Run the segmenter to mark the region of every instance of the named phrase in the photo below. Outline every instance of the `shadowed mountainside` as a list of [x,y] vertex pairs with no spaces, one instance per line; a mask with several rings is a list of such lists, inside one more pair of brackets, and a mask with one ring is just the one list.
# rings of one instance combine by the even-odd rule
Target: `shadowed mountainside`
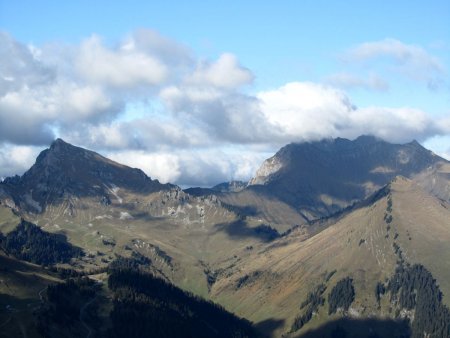
[[315,142],[293,143],[282,148],[272,157],[266,160],[249,183],[248,189],[277,198],[293,207],[309,219],[328,215],[356,201],[363,199],[399,175],[411,178],[428,168],[433,168],[440,163],[449,163],[423,147],[416,141],[402,145],[389,143],[371,136],[361,136],[353,141],[339,138]]
[[328,323],[316,329],[311,330],[303,334],[298,336],[298,338],[369,338],[408,338],[411,334],[411,332],[408,321],[403,321],[387,319],[359,319],[342,318]]

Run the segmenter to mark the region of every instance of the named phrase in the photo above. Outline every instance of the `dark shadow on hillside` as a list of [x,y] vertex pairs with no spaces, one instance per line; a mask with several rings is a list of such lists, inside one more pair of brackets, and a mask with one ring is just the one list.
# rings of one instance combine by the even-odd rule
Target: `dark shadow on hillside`
[[247,205],[243,206],[229,204],[224,202],[222,202],[222,206],[226,209],[230,211],[235,213],[238,217],[244,218],[250,216],[256,216],[260,214],[260,213],[256,206],[251,205]]
[[221,193],[220,192],[213,190],[209,188],[193,187],[185,189],[183,191],[188,194],[195,197],[200,197],[212,195],[218,195]]
[[216,225],[216,229],[219,231],[225,231],[229,237],[234,238],[248,238],[250,237],[258,239],[264,242],[269,242],[275,239],[281,237],[277,230],[265,224],[261,224],[256,227],[249,227],[244,220],[239,220],[231,223],[221,223]]
[[1,306],[0,315],[3,316],[8,316],[8,314],[13,314],[20,310],[31,308],[31,309],[36,307],[40,305],[40,302],[36,293],[37,299],[25,298],[21,298],[15,297],[11,295],[0,293],[0,308]]
[[262,337],[268,337],[273,336],[274,331],[283,326],[285,321],[285,320],[280,319],[276,319],[270,318],[257,323],[254,325],[259,332],[264,336]]
[[0,294],[0,338],[8,337],[6,338],[15,337],[41,337],[37,331],[34,322],[33,313],[41,304],[39,300],[40,299],[20,298],[5,294]]
[[322,199],[323,194],[331,196],[336,200],[347,201],[349,206],[352,201],[364,199],[365,195],[365,188],[352,182],[341,182],[336,188],[333,180],[330,179],[322,184],[327,188],[317,190],[313,190],[309,183],[297,183],[288,181],[284,181],[267,185],[251,186],[247,188],[257,194],[268,198],[275,199],[290,206],[297,211],[302,210],[300,214],[308,220],[311,220],[311,216],[306,217],[304,213],[306,211],[315,217],[312,218],[323,216],[326,217],[341,210],[344,206],[336,204],[327,205]]
[[356,202],[331,214],[317,219],[315,219],[309,222],[310,225],[323,223],[330,222],[335,222],[344,216],[354,211],[371,205],[388,195],[390,193],[390,189],[389,184],[387,184],[364,199],[360,201]]
[[408,320],[398,321],[386,319],[354,319],[344,318],[330,322],[318,328],[297,336],[299,338],[406,338],[411,336],[411,331]]

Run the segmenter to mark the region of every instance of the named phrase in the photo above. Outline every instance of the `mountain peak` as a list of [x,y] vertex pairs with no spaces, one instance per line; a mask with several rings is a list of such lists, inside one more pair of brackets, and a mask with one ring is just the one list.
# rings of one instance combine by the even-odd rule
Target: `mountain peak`
[[[37,158],[35,164],[21,177],[11,187],[16,200],[25,204],[32,200],[32,205],[40,206],[33,208],[40,212],[46,205],[70,196],[80,197],[87,196],[108,200],[111,192],[120,189],[138,193],[150,193],[156,191],[165,190],[175,187],[170,184],[162,184],[146,175],[142,170],[129,167],[110,160],[95,152],[80,147],[74,146],[59,138],[51,143],[50,148],[41,152]],[[28,194],[30,190],[32,195]]]
[[60,138],[58,138],[54,140],[51,144],[50,148],[63,145],[70,145],[70,144],[66,142],[62,139]]
[[249,189],[253,185],[260,185],[262,190],[294,207],[309,218],[326,215],[349,205],[358,200],[363,199],[386,184],[396,176],[401,175],[410,178],[427,168],[431,167],[443,160],[424,148],[416,141],[404,144],[392,144],[381,139],[370,135],[363,135],[352,141],[341,138],[301,143],[293,143],[280,149],[274,156],[266,160],[258,170],[255,177],[249,182]]
[[62,152],[60,151],[69,152],[88,153],[92,153],[94,152],[88,150],[71,144],[67,142],[60,138],[56,138],[51,144],[48,150],[51,152]]
[[410,145],[418,147],[423,148],[423,147],[418,141],[414,139],[414,140],[409,143]]

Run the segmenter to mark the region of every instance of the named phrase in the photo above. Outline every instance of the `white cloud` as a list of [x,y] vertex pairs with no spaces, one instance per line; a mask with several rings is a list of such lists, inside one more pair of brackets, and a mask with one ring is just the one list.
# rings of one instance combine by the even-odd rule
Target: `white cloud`
[[274,90],[259,93],[258,97],[261,103],[261,109],[267,119],[271,124],[280,128],[280,133],[285,140],[304,140],[317,139],[328,135],[328,137],[339,134],[339,125],[347,125],[348,121],[347,117],[353,108],[349,100],[342,92],[330,87],[312,83],[308,83],[292,82]]
[[100,87],[94,86],[80,86],[75,83],[69,83],[64,80],[47,85],[30,87],[24,86],[16,91],[11,91],[0,97],[0,141],[3,140],[20,143],[40,144],[41,141],[47,143],[54,138],[51,129],[55,127],[74,128],[76,123],[89,121],[94,122],[115,117],[121,108],[121,103],[117,102]]
[[126,149],[154,151],[183,148],[190,148],[214,145],[213,137],[209,135],[202,129],[195,125],[188,127],[188,122],[175,119],[153,116],[153,118],[144,118],[134,119],[130,121],[116,121],[112,123],[104,123],[96,125],[88,125],[83,128],[79,128],[66,132],[64,137],[66,141],[87,146],[101,149],[116,150],[120,151]]
[[379,57],[388,56],[402,63],[413,63],[433,70],[442,71],[443,67],[437,59],[425,51],[422,47],[415,45],[409,45],[395,39],[386,39],[379,41],[369,42],[363,43],[349,51],[349,56],[354,59],[362,61]]
[[441,132],[439,125],[424,112],[420,110],[407,107],[396,108],[382,107],[366,107],[357,110],[352,113],[350,117],[351,123],[347,128],[343,130],[348,135],[355,137],[364,133],[375,135],[388,141],[400,143],[408,142],[414,139],[422,140],[427,138],[430,135],[437,134]]
[[184,187],[197,186],[209,187],[215,184],[231,180],[247,180],[252,176],[264,159],[268,157],[270,153],[264,152],[256,153],[250,150],[229,151],[225,149],[205,149],[201,151],[177,150],[165,152],[125,151],[109,153],[108,156],[114,160],[132,167],[137,167],[143,169],[146,174],[163,182],[176,182]]
[[[185,46],[149,30],[138,30],[114,45],[107,45],[99,37],[93,36],[76,45],[61,45],[27,46],[0,32],[0,57],[4,61],[0,65],[0,176],[23,172],[32,162],[34,148],[22,147],[18,145],[48,145],[56,135],[68,141],[101,152],[107,151],[107,155],[120,162],[144,169],[151,176],[178,184],[208,186],[232,179],[249,179],[263,160],[288,142],[335,137],[354,138],[362,134],[371,134],[396,142],[425,139],[434,135],[450,135],[450,120],[435,120],[423,111],[407,107],[356,107],[342,88],[360,88],[385,90],[388,84],[374,71],[363,77],[344,72],[333,75],[328,80],[333,86],[307,82],[294,82],[255,94],[247,94],[243,87],[252,83],[254,76],[233,54],[225,53],[215,60],[200,60]],[[375,43],[364,44],[351,51],[347,57],[361,63],[379,58],[388,58],[392,65],[409,74],[417,66],[417,76],[422,74],[427,81],[439,79],[444,70],[438,61],[418,47],[403,44],[393,39]],[[133,104],[141,110],[134,115],[125,109]]]
[[123,50],[137,50],[148,55],[151,55],[155,58],[161,61],[171,69],[177,68],[184,69],[191,67],[194,62],[194,58],[191,49],[179,42],[163,36],[156,31],[149,29],[138,29],[128,36],[121,44],[120,49]]
[[0,147],[0,178],[3,177],[11,176],[14,174],[22,174],[31,167],[40,151],[42,151],[41,147],[21,146],[13,145],[9,144],[5,144]]
[[218,60],[212,63],[203,61],[198,64],[197,68],[187,81],[195,84],[206,85],[210,85],[221,88],[228,89],[235,89],[243,85],[251,83],[254,77],[250,70],[244,68],[240,65],[236,56],[229,53],[225,53],[220,56]]
[[[0,55],[3,62],[0,65],[0,142],[4,141],[22,144],[48,144],[55,137],[54,130],[59,130],[62,136],[113,122],[129,101],[155,98],[161,85],[167,81],[186,76],[180,73],[188,70],[187,65],[193,64],[188,50],[182,45],[148,30],[141,30],[132,34],[114,47],[106,46],[99,37],[94,36],[85,40],[79,45],[54,44],[41,46],[28,46],[16,41],[6,33],[0,33]],[[180,74],[170,74],[178,70]]]
[[106,156],[120,163],[133,167],[141,169],[148,175],[154,179],[159,179],[162,183],[175,182],[180,178],[180,170],[179,159],[174,154],[160,153],[150,153],[143,151],[123,151],[119,152],[110,153]]
[[348,97],[342,92],[330,87],[312,83],[290,83],[275,90],[259,93],[258,97],[261,102],[261,108],[269,122],[280,127],[286,140],[315,140],[328,137],[341,137],[354,138],[363,134],[371,134],[393,142],[407,142],[413,139],[425,139],[429,136],[449,132],[448,128],[443,128],[442,123],[434,120],[423,111],[406,107],[397,108],[381,107],[370,107],[358,108],[353,105]]
[[81,75],[90,82],[116,87],[133,87],[141,84],[152,85],[157,85],[163,83],[166,79],[168,75],[168,70],[165,64],[152,55],[141,52],[134,43],[128,42],[117,49],[110,49],[104,46],[99,37],[94,36],[82,42],[76,62],[76,66]]
[[8,34],[0,31],[0,96],[17,90],[24,86],[32,87],[35,86],[39,86],[53,81],[56,75],[53,69],[41,63],[33,54],[30,48],[16,41]]
[[352,63],[356,62],[360,62],[364,63],[378,61],[387,65],[389,71],[395,71],[408,77],[408,78],[427,83],[429,89],[436,89],[444,83],[444,77],[447,71],[439,59],[429,53],[422,47],[415,45],[407,44],[395,39],[386,39],[379,41],[369,42],[363,43],[349,50],[343,58],[344,60]]
[[184,121],[198,126],[208,134],[211,139],[215,139],[222,142],[239,143],[244,143],[263,142],[274,133],[276,127],[269,125],[259,108],[258,101],[255,97],[225,90],[220,90],[216,88],[211,88],[206,84],[203,86],[185,85],[173,86],[162,90],[160,95],[168,110]]

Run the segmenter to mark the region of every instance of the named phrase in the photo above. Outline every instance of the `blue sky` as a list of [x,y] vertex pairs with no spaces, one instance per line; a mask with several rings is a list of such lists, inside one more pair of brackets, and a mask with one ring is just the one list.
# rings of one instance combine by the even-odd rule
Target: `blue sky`
[[[32,161],[32,157],[53,137],[60,136],[74,143],[91,148],[131,165],[143,167],[149,175],[185,185],[208,185],[224,179],[248,179],[262,160],[286,143],[339,136],[353,138],[359,133],[371,133],[393,142],[406,142],[415,138],[442,156],[450,157],[450,3],[446,1],[190,1],[129,1],[125,2],[97,1],[0,1],[0,26],[4,43],[0,55],[6,62],[0,68],[4,81],[0,85],[0,121],[5,126],[0,141],[0,177],[23,171]],[[25,118],[29,138],[13,131]]]

